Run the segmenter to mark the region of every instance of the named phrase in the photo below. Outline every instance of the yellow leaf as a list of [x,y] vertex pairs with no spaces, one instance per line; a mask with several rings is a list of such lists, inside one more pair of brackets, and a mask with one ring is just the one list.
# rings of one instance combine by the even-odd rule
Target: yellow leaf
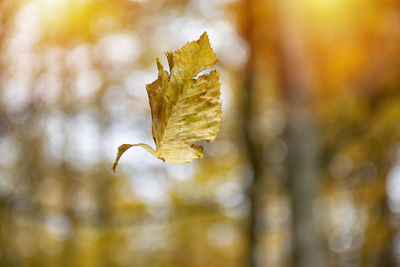
[[174,52],[166,52],[170,73],[166,72],[157,58],[158,79],[146,86],[149,99],[152,117],[152,133],[156,146],[156,150],[145,144],[125,144],[120,146],[117,157],[112,168],[113,172],[122,154],[132,146],[141,146],[157,157],[165,161],[178,164],[190,162],[203,156],[203,148],[192,143],[204,140],[210,142],[214,140],[218,134],[221,120],[221,108],[219,74],[214,70],[207,74],[195,77],[202,71],[213,66],[218,61],[210,45],[206,31],[197,41],[189,42],[180,49]]

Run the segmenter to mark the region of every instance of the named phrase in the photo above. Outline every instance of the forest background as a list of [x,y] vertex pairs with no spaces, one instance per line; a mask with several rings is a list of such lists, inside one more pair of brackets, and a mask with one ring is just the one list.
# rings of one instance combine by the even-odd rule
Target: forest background
[[[394,0],[69,0],[1,0],[0,8],[0,266],[164,266],[216,266],[395,266],[400,264],[400,149],[400,2]],[[208,32],[211,44],[219,60],[216,68],[221,74],[223,109],[221,129],[215,142],[204,145],[205,158],[183,165],[164,163],[140,148],[133,148],[124,155],[115,174],[110,169],[118,146],[123,143],[152,143],[150,111],[145,86],[157,78],[155,60],[158,56],[165,67],[167,62],[163,52],[176,50],[188,41],[197,40],[204,31]]]

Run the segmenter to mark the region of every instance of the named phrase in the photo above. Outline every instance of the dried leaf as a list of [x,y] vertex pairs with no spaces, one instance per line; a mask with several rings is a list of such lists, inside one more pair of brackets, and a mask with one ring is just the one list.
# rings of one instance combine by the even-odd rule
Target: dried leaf
[[206,31],[197,41],[189,42],[180,49],[174,52],[166,52],[170,73],[166,72],[157,58],[158,79],[146,86],[150,104],[152,117],[152,134],[157,147],[156,151],[146,144],[125,144],[120,146],[117,157],[112,168],[113,172],[122,154],[132,146],[141,146],[157,157],[165,161],[178,164],[190,162],[203,156],[203,148],[192,143],[204,140],[210,142],[214,140],[218,134],[221,120],[221,108],[219,74],[214,70],[207,74],[202,75],[196,79],[197,75],[202,71],[213,66],[218,61],[210,45]]

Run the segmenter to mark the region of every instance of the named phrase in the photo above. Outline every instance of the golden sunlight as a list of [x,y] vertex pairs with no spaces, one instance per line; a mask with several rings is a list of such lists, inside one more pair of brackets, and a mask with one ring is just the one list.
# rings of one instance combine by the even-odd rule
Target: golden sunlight
[[344,12],[354,0],[308,0],[304,2],[306,6],[306,8],[312,12],[312,13],[316,13],[322,16],[330,15],[332,16],[336,16]]
[[34,2],[38,5],[42,18],[52,21],[61,18],[63,13],[65,13],[70,7],[71,1],[69,0],[35,0]]
[[307,0],[309,1],[305,1],[310,5],[312,5],[316,8],[323,9],[332,9],[339,8],[348,4],[352,2],[354,2],[354,0]]
[[48,40],[57,40],[62,42],[66,39],[72,39],[73,37],[78,35],[82,37],[88,35],[88,28],[92,18],[91,14],[92,8],[96,5],[91,5],[95,2],[92,0],[33,0],[28,4],[33,4],[38,11],[42,29],[45,37]]

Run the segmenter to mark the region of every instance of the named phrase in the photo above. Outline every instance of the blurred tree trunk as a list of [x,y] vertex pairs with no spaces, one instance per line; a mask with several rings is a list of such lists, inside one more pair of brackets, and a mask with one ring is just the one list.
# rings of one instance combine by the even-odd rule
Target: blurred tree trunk
[[[293,265],[301,267],[318,266],[326,266],[321,240],[314,214],[315,207],[314,203],[318,184],[318,155],[319,151],[318,130],[311,109],[313,84],[311,75],[309,61],[301,33],[301,25],[298,20],[299,10],[299,1],[281,0],[270,2],[275,5],[278,22],[270,27],[275,27],[276,33],[278,59],[280,67],[279,72],[279,79],[283,92],[283,97],[286,103],[287,122],[286,137],[288,148],[287,168],[288,172],[288,189],[292,203],[292,247]],[[244,117],[245,138],[249,161],[253,169],[253,183],[248,193],[252,208],[250,214],[248,230],[249,235],[248,266],[256,266],[255,252],[257,248],[257,229],[259,225],[260,199],[263,160],[260,148],[252,139],[250,132],[252,117],[252,104],[256,98],[255,93],[255,50],[255,27],[254,16],[256,12],[255,7],[255,0],[246,0],[246,22],[244,34],[251,50],[244,74],[243,119]]]
[[[0,199],[0,266],[17,266],[21,263],[13,254],[10,237],[11,237],[10,233],[15,233],[15,222],[12,216],[12,210],[16,203],[14,198],[10,195],[6,194],[1,194]],[[7,36],[12,29],[10,25],[17,13],[18,9],[17,7],[20,1],[16,0],[2,0],[0,3],[0,55],[3,55]],[[0,105],[0,138],[2,138],[9,133],[12,128],[12,125],[8,117],[3,105]],[[7,75],[4,71],[4,63],[0,61],[0,94],[3,90],[2,76]]]
[[313,92],[313,86],[312,68],[310,62],[310,57],[307,53],[305,38],[302,34],[302,25],[300,1],[280,0],[276,2],[278,18],[277,46],[279,59],[279,75],[286,107],[287,118],[286,137],[288,148],[287,168],[288,174],[288,188],[291,200],[292,210],[292,247],[293,265],[301,267],[318,266],[326,266],[319,229],[315,216],[315,199],[318,188],[319,170],[319,146],[318,129],[312,112]]
[[261,160],[258,146],[251,137],[252,105],[254,97],[254,35],[253,6],[252,7],[253,0],[247,0],[245,4],[245,10],[246,24],[244,30],[244,36],[249,46],[250,53],[245,68],[243,80],[243,100],[242,104],[243,126],[245,136],[245,147],[246,145],[248,159],[253,171],[253,179],[252,184],[248,190],[247,194],[251,205],[248,224],[248,239],[247,266],[252,267],[257,266],[256,261],[255,254],[257,246],[257,231],[259,204],[258,198],[259,186],[262,174],[261,169]]

